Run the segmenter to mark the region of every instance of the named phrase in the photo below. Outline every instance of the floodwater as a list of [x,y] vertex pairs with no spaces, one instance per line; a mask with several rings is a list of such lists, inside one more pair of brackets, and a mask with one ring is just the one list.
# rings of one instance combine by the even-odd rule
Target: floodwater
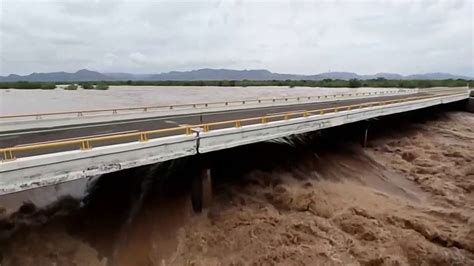
[[[250,265],[474,265],[474,114],[430,108],[413,115],[392,116],[373,122],[369,136],[369,147],[363,148],[358,144],[364,128],[355,123],[315,133],[269,143],[261,143],[208,154],[203,158],[190,158],[105,175],[88,188],[88,195],[79,202],[66,197],[40,210],[28,203],[17,213],[0,221],[0,232],[4,232],[0,247],[0,265]],[[193,214],[189,199],[190,179],[198,172],[203,160],[213,168],[214,197],[210,207],[201,214]]]
[[360,88],[356,89],[344,88],[321,88],[299,87],[290,88],[286,87],[195,87],[171,86],[167,87],[161,86],[110,86],[109,90],[83,90],[69,91],[61,89],[49,90],[18,90],[14,89],[0,90],[0,115],[13,115],[39,113],[101,109],[134,107],[153,106],[192,103],[224,101],[263,98],[294,97],[332,94],[348,92],[364,92],[381,90],[377,88]]

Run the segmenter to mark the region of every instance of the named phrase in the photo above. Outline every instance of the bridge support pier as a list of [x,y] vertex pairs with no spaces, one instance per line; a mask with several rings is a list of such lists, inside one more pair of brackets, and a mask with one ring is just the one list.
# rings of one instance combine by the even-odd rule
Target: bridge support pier
[[212,185],[211,172],[211,168],[203,168],[199,174],[193,177],[191,188],[191,199],[193,210],[198,213],[202,212],[203,209],[209,207],[212,197]]
[[474,97],[470,97],[470,98],[466,100],[466,108],[465,106],[466,111],[473,113],[474,113]]
[[362,139],[362,144],[361,142],[363,148],[367,147],[368,137],[368,133],[370,125],[370,123],[371,122],[367,121],[365,123],[364,131]]

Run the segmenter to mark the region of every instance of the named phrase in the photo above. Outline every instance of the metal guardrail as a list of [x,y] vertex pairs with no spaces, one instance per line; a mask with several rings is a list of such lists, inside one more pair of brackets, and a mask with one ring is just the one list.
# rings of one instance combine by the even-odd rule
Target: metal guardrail
[[102,113],[116,115],[120,113],[135,111],[148,112],[152,111],[167,110],[180,109],[187,108],[191,109],[233,105],[238,104],[243,105],[255,103],[259,104],[267,102],[269,103],[286,102],[294,100],[298,102],[305,100],[328,99],[334,99],[348,97],[383,95],[391,95],[400,91],[398,90],[394,90],[390,91],[372,92],[348,93],[326,95],[306,96],[290,97],[274,98],[248,99],[236,101],[209,102],[199,103],[154,106],[134,107],[124,108],[102,109],[76,111],[58,112],[42,113],[28,114],[12,115],[0,116],[0,120],[4,119],[21,118],[25,118],[30,117],[40,120],[46,117],[65,115],[73,115],[77,117],[82,117],[91,114],[97,114]]
[[173,127],[175,128],[170,128],[138,132],[107,136],[89,138],[87,136],[79,139],[38,144],[18,146],[8,148],[4,148],[0,149],[0,153],[3,154],[2,161],[7,161],[16,159],[14,152],[39,150],[43,149],[59,147],[64,147],[72,145],[77,145],[82,150],[88,150],[92,149],[92,143],[96,142],[112,140],[120,140],[135,137],[138,141],[142,142],[149,141],[150,135],[168,132],[181,132],[188,135],[192,134],[191,127]]
[[[178,127],[146,131],[99,137],[86,137],[79,139],[65,141],[61,141],[42,144],[36,144],[4,148],[0,149],[0,153],[2,155],[2,162],[16,160],[15,153],[21,151],[36,151],[56,147],[65,147],[73,145],[77,145],[80,150],[86,151],[92,149],[94,143],[113,140],[123,140],[129,138],[136,138],[136,141],[142,142],[146,142],[150,139],[157,139],[151,135],[173,132],[179,132],[171,136],[184,135],[191,135],[194,128],[201,128],[204,132],[208,132],[217,126],[228,126],[226,128],[237,128],[242,127],[242,123],[247,122],[256,122],[251,125],[268,123],[270,119],[278,119],[275,121],[283,121],[296,118],[307,117],[324,114],[357,109],[361,109],[371,107],[399,103],[422,99],[442,97],[448,95],[461,95],[461,93],[449,93],[433,96],[417,96],[400,99],[373,102],[320,109],[306,111],[290,112],[274,115],[234,120],[216,122]],[[127,143],[128,142],[121,142],[112,145]]]

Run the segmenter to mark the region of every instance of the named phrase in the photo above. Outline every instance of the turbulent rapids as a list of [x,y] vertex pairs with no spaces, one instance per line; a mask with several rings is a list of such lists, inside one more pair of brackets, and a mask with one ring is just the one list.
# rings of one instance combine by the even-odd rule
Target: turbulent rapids
[[[430,108],[426,113],[388,117],[371,125],[368,147],[362,148],[359,142],[365,125],[357,124],[290,139],[241,147],[211,154],[198,160],[194,158],[110,174],[84,184],[74,184],[74,189],[60,187],[38,192],[34,196],[14,195],[1,201],[10,205],[0,210],[0,265],[223,265],[266,264],[296,265],[306,264],[367,265],[402,264],[473,265],[474,259],[474,114],[455,111],[443,112]],[[214,198],[209,207],[199,214],[193,212],[190,200],[191,180],[200,170],[203,160],[212,167]],[[59,191],[75,192],[70,196],[48,201],[44,199]],[[7,210],[16,204],[22,206],[12,214]],[[36,207],[41,200],[49,203]],[[77,196],[87,190],[84,198]]]

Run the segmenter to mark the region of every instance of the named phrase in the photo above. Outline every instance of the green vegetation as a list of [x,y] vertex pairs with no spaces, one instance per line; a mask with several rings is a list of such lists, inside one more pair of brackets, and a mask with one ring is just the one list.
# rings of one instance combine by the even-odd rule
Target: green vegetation
[[155,86],[224,86],[228,87],[239,86],[245,87],[252,86],[278,86],[301,87],[380,87],[403,88],[414,88],[443,87],[461,87],[465,86],[469,83],[470,87],[474,87],[474,80],[465,80],[459,79],[455,80],[451,79],[445,80],[390,80],[379,78],[380,79],[362,80],[335,80],[331,79],[317,80],[238,80],[240,81],[232,80],[202,81],[109,81],[108,85],[123,85],[142,86],[146,85]]
[[361,80],[360,82],[358,79],[350,79],[349,82],[349,87],[352,88],[358,88],[362,86]]
[[56,84],[52,83],[43,83],[45,84],[41,84],[40,89],[45,90],[51,90],[56,88]]
[[43,84],[44,83],[36,82],[32,82],[21,81],[17,82],[0,82],[0,89],[7,89],[11,88],[18,89],[41,89],[41,87]]
[[110,87],[106,84],[107,83],[102,82],[98,83],[95,87],[96,90],[106,90]]
[[63,89],[66,90],[77,90],[78,86],[75,84],[71,84],[67,86]]
[[[239,86],[245,87],[252,86],[278,86],[301,87],[350,87],[354,88],[361,87],[376,87],[407,88],[453,87],[461,87],[465,86],[469,83],[470,88],[474,87],[474,80],[453,79],[441,80],[389,80],[382,78],[367,80],[360,80],[354,79],[349,81],[328,79],[320,80],[239,80],[241,81],[233,80],[199,81],[134,81],[130,80],[126,81],[108,81],[106,84],[104,81],[96,83],[94,82],[82,82],[81,85],[84,89],[94,89],[93,83],[96,84],[95,89],[102,90],[108,89],[109,85],[156,86],[224,86],[228,87]],[[41,89],[46,84],[50,84],[48,88],[54,83],[30,82],[21,81],[19,82],[0,82],[0,89],[6,89],[10,88],[21,89]],[[58,82],[57,84],[62,84]]]
[[94,89],[94,85],[91,83],[82,83],[80,84],[82,88],[86,90],[93,89]]

